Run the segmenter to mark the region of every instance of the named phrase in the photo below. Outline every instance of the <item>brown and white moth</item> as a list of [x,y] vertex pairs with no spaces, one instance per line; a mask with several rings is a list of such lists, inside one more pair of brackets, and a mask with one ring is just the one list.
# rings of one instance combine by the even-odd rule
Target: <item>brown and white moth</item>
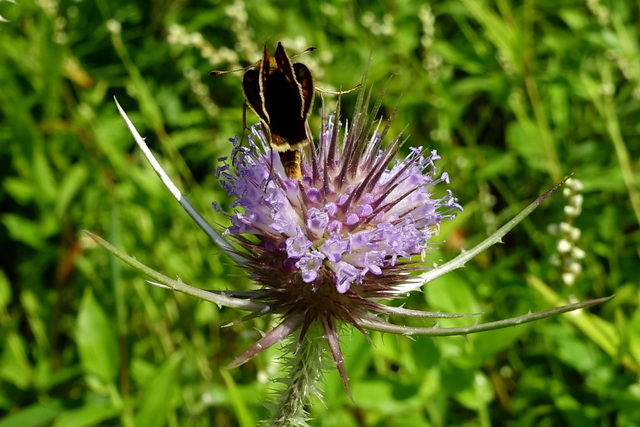
[[[333,92],[314,87],[312,74],[304,64],[291,62],[291,58],[315,50],[315,47],[311,47],[300,53],[289,57],[279,41],[274,57],[270,56],[265,45],[262,59],[252,66],[238,70],[226,71],[210,71],[212,76],[238,71],[247,70],[243,78],[243,86],[246,102],[260,119],[266,136],[271,147],[278,152],[287,177],[301,180],[302,176],[300,165],[301,159],[301,151],[311,140],[307,121],[314,99],[314,91],[339,95],[350,92],[360,87],[360,84],[346,91]],[[243,138],[246,125],[245,108],[243,112]]]
[[271,147],[278,152],[287,177],[300,180],[302,176],[300,165],[301,159],[301,149],[307,145],[311,139],[307,119],[313,103],[314,93],[313,77],[310,71],[303,63],[292,63],[280,41],[276,47],[275,56],[271,58],[265,45],[263,58],[244,74],[243,81],[243,88],[246,99],[250,107],[262,121],[263,127]]
[[[211,71],[210,75],[218,75],[236,71],[247,70],[243,78],[243,89],[247,104],[261,120],[264,132],[271,147],[278,152],[287,177],[300,180],[302,176],[300,165],[301,159],[301,149],[311,141],[307,119],[313,103],[314,93],[313,78],[311,72],[303,63],[292,63],[280,41],[276,49],[274,57],[270,56],[265,45],[262,59],[252,66],[240,70],[224,71]],[[293,56],[297,56],[315,49],[311,47],[300,53]],[[243,109],[243,137],[246,119]]]

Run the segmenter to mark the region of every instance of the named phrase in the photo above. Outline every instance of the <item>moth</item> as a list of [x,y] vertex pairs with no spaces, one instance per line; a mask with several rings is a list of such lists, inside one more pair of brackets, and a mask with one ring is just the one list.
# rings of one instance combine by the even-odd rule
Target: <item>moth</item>
[[[276,48],[274,56],[270,56],[265,45],[263,52],[263,58],[244,73],[242,85],[246,100],[250,108],[260,119],[269,144],[279,155],[287,177],[298,180],[302,179],[301,166],[301,149],[311,142],[309,127],[307,121],[314,99],[314,85],[312,75],[308,67],[300,63],[293,63],[280,42]],[[222,74],[217,71],[211,71],[211,75]],[[304,53],[314,49],[309,47]]]
[[303,179],[300,166],[301,160],[301,149],[307,145],[311,139],[307,119],[314,100],[314,87],[312,74],[304,64],[292,62],[281,43],[279,41],[273,59],[270,55],[265,45],[263,52],[263,59],[244,74],[242,85],[248,103],[250,107],[262,121],[270,146],[278,152],[287,177],[299,180]]
[[238,70],[226,71],[210,71],[211,76],[246,70],[242,85],[246,100],[245,109],[243,109],[243,140],[246,126],[246,104],[260,118],[265,134],[272,149],[278,152],[287,177],[302,180],[301,165],[301,151],[311,140],[310,132],[307,120],[314,101],[314,90],[323,93],[338,95],[349,93],[359,88],[360,84],[348,90],[335,92],[321,89],[314,86],[312,74],[308,67],[300,63],[292,63],[291,58],[313,51],[316,47],[310,47],[300,53],[289,57],[280,41],[272,58],[265,45],[263,52],[263,58],[252,66]]

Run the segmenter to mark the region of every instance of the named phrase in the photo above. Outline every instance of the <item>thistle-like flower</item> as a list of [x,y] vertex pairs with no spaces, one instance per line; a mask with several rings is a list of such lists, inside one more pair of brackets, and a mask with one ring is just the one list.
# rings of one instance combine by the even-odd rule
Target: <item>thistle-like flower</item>
[[149,283],[189,294],[208,301],[251,312],[243,320],[271,313],[280,315],[280,322],[231,363],[230,367],[239,366],[264,350],[299,331],[290,362],[291,374],[272,421],[272,425],[305,425],[307,404],[323,367],[318,335],[324,338],[349,395],[349,385],[339,341],[340,327],[351,325],[366,335],[368,329],[407,335],[461,335],[516,325],[603,302],[609,298],[595,299],[503,320],[452,328],[403,326],[382,319],[379,314],[424,317],[460,317],[465,315],[424,312],[385,305],[381,301],[397,298],[452,270],[459,268],[482,251],[499,242],[506,233],[527,216],[560,185],[545,193],[487,239],[448,262],[433,269],[425,269],[421,264],[442,219],[451,219],[462,209],[449,190],[441,191],[442,197],[435,196],[433,190],[448,183],[448,174],[436,172],[437,152],[414,147],[402,161],[394,160],[406,140],[397,135],[388,145],[383,144],[394,114],[384,123],[376,119],[381,99],[369,111],[370,97],[361,89],[351,123],[340,124],[340,100],[334,115],[322,114],[322,124],[316,148],[311,147],[301,165],[301,181],[286,178],[278,156],[271,151],[259,126],[253,126],[248,147],[244,147],[234,138],[231,159],[223,158],[217,174],[224,187],[234,199],[230,227],[222,234],[212,228],[192,206],[168,177],[119,105],[120,112],[139,146],[163,182],[187,212],[214,242],[245,270],[260,288],[254,291],[204,291],[163,275],[143,265],[95,235],[91,235],[99,244],[155,280]]
[[366,333],[360,322],[378,313],[397,311],[379,302],[405,293],[409,274],[418,269],[432,238],[438,231],[440,221],[453,218],[461,208],[449,189],[442,198],[434,197],[433,189],[437,184],[448,183],[448,175],[436,173],[437,152],[414,147],[402,161],[393,160],[406,140],[397,135],[384,149],[382,143],[391,123],[390,118],[382,130],[382,121],[374,121],[375,113],[368,113],[368,101],[361,90],[353,120],[347,127],[336,121],[337,113],[327,117],[324,113],[318,142],[301,165],[303,177],[300,181],[287,178],[278,156],[273,154],[259,124],[251,128],[248,147],[241,146],[236,138],[231,140],[234,146],[230,165],[226,157],[218,170],[218,178],[229,194],[235,198],[234,213],[230,215],[232,225],[224,233],[244,249],[247,260],[242,265],[261,288],[260,296],[253,298],[268,305],[269,311],[281,314],[283,322],[233,362],[232,366],[239,365],[300,328],[299,342],[305,339],[305,333],[312,324],[320,324],[347,391],[348,383],[338,340],[338,326],[347,323]]

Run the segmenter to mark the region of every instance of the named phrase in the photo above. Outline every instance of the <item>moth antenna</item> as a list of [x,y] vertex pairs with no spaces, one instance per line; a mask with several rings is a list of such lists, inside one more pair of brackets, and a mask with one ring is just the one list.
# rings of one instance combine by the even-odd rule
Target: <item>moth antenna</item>
[[231,70],[214,70],[210,71],[209,75],[211,76],[215,76],[232,73],[243,71],[245,71],[255,66],[256,65],[250,65],[245,67],[237,69]]
[[322,89],[318,87],[314,87],[315,90],[322,94],[326,93],[327,94],[340,95],[349,93],[354,91],[359,88],[362,84],[359,84],[348,90],[342,91],[330,91]]
[[[211,76],[215,76],[232,73],[243,71],[246,71],[251,68],[257,66],[254,64],[245,67],[232,70],[214,70],[210,71],[209,75]],[[290,56],[289,57],[289,58],[293,58],[307,53],[315,50],[318,48],[311,46],[313,47],[309,47],[303,51]]]
[[294,58],[302,55],[315,50],[318,49],[315,47],[309,47],[303,51],[289,56],[289,58]]

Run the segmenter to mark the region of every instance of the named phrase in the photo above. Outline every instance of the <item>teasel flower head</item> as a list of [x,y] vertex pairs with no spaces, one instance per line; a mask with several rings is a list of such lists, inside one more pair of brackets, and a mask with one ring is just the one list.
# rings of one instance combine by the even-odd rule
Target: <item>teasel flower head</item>
[[303,177],[300,181],[286,178],[278,156],[273,153],[259,125],[252,127],[248,147],[240,145],[237,138],[231,140],[234,146],[230,159],[224,158],[217,174],[224,188],[234,198],[231,225],[224,233],[249,254],[243,266],[262,291],[259,300],[284,317],[283,324],[233,362],[239,364],[300,328],[300,341],[312,324],[320,324],[346,387],[347,379],[338,342],[338,329],[347,322],[365,333],[360,320],[376,313],[388,313],[389,307],[378,302],[405,295],[407,277],[420,267],[441,221],[451,219],[462,209],[450,190],[442,191],[443,197],[434,196],[434,188],[448,184],[448,173],[438,173],[435,162],[440,159],[437,152],[413,147],[402,160],[395,160],[406,140],[397,135],[386,147],[382,144],[392,122],[375,121],[375,113],[369,113],[361,92],[352,123],[344,125],[336,119],[339,114],[323,115],[318,143],[311,147],[301,166]]
[[[282,380],[286,385],[270,425],[306,425],[306,410],[324,368],[323,355],[327,347],[350,396],[349,384],[339,340],[343,328],[350,325],[367,336],[367,329],[409,335],[451,336],[467,334],[512,326],[604,302],[610,298],[589,300],[507,319],[458,327],[408,326],[388,321],[384,315],[439,318],[468,316],[463,314],[434,313],[387,305],[382,302],[401,298],[432,280],[460,267],[484,250],[497,243],[556,189],[560,184],[538,198],[488,238],[444,264],[427,269],[424,262],[442,221],[452,219],[463,209],[447,187],[449,176],[436,170],[437,153],[420,148],[408,148],[404,157],[399,154],[406,141],[400,135],[387,139],[395,109],[386,121],[377,118],[382,96],[369,108],[370,96],[361,88],[351,122],[340,123],[340,98],[334,114],[322,113],[322,123],[317,143],[310,145],[301,165],[302,180],[287,179],[277,154],[272,152],[259,125],[253,127],[246,147],[235,137],[231,156],[222,160],[217,172],[220,182],[234,200],[229,213],[230,225],[222,234],[213,228],[193,207],[167,175],[120,106],[120,112],[140,148],[162,181],[185,210],[220,249],[232,258],[258,286],[252,291],[199,289],[150,269],[97,236],[90,234],[96,242],[130,265],[151,277],[151,284],[185,293],[217,304],[249,311],[248,315],[233,323],[269,314],[277,314],[278,324],[233,361],[229,367],[241,365],[276,343],[285,343],[290,352],[283,361],[290,367],[290,377]],[[225,211],[215,202],[216,210]],[[290,336],[298,340],[291,345]]]

